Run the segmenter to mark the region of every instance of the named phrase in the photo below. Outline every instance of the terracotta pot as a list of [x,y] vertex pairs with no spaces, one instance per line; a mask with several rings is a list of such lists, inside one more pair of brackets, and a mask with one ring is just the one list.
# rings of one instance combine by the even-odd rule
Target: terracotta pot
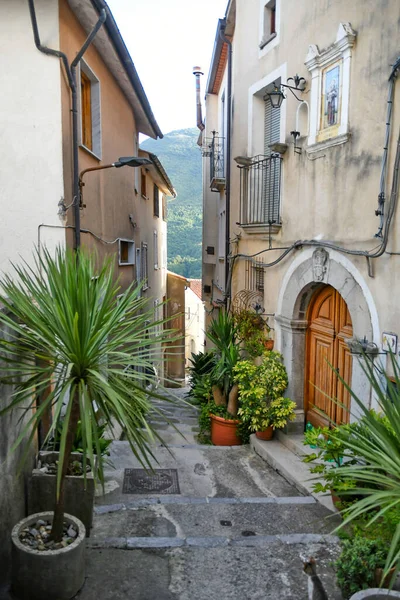
[[390,569],[390,570],[384,579],[382,585],[381,584],[382,577],[383,573],[383,569],[381,568],[376,568],[375,571],[375,584],[384,588],[388,589],[392,583],[392,579],[395,573],[396,569],[394,568]]
[[256,437],[259,439],[266,441],[271,440],[273,436],[274,431],[272,426],[269,426],[266,430],[260,431],[256,431]]
[[272,339],[268,339],[264,341],[264,346],[266,350],[271,351],[273,350],[274,346],[274,340]]
[[210,414],[211,422],[211,440],[214,445],[219,446],[227,446],[240,445],[243,443],[237,433],[237,427],[240,422],[239,420],[223,419],[225,418]]
[[335,490],[331,490],[331,493],[332,501],[335,507],[339,510],[340,510],[341,506],[343,500],[342,499],[337,493]]

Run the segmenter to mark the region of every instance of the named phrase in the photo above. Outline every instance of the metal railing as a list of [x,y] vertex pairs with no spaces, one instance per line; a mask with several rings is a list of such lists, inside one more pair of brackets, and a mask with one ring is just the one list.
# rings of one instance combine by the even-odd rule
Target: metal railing
[[217,180],[224,180],[225,178],[224,144],[225,138],[216,136],[213,131],[213,138],[205,138],[202,148],[202,157],[210,157],[210,183],[213,184]]
[[280,224],[281,220],[280,209],[281,163],[282,159],[280,155],[273,154],[269,156],[257,155],[250,160],[247,166],[240,165],[240,198],[241,220],[241,225],[273,225]]

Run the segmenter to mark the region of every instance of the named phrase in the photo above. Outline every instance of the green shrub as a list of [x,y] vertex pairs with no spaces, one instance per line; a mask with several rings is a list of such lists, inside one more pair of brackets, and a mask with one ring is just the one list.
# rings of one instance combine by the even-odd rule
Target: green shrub
[[387,549],[381,541],[368,539],[357,536],[352,539],[342,541],[342,551],[338,559],[335,563],[337,581],[343,593],[345,600],[353,594],[360,590],[367,589],[371,587],[375,587],[375,569],[384,567],[387,553]]

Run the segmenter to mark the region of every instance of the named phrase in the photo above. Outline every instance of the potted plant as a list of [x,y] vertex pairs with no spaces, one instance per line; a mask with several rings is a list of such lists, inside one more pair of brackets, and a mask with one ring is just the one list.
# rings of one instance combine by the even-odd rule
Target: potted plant
[[237,418],[238,406],[238,386],[234,379],[234,368],[240,358],[240,351],[237,336],[237,329],[232,316],[224,311],[220,311],[217,318],[212,320],[207,333],[208,339],[213,343],[215,350],[215,363],[210,375],[213,401],[223,414],[223,416],[211,413],[211,439],[214,445],[235,445],[240,444],[241,440],[237,432],[237,428],[240,422]]
[[327,427],[306,428],[303,444],[316,449],[316,452],[307,455],[303,458],[303,462],[314,464],[310,468],[310,472],[320,477],[324,482],[317,481],[313,485],[313,491],[316,493],[331,493],[333,502],[338,509],[343,503],[346,499],[345,493],[350,490],[356,487],[356,480],[351,480],[343,481],[341,468],[343,465],[356,464],[357,460],[353,453],[345,449],[343,439],[346,434],[354,429],[355,424],[344,424],[331,429]]
[[[85,475],[83,471],[83,455],[84,441],[82,435],[82,424],[79,420],[73,444],[71,456],[72,460],[70,468],[65,481],[66,490],[65,497],[65,512],[74,516],[82,521],[86,530],[86,536],[89,537],[92,525],[95,491],[95,481],[91,467],[88,462]],[[56,490],[57,468],[63,425],[63,419],[60,420],[54,431],[54,436],[49,442],[44,449],[39,452],[36,466],[33,470],[28,485],[28,515],[44,511],[52,511]],[[97,435],[100,453],[105,460],[109,453],[109,447],[112,440],[105,437],[105,424],[99,425]],[[93,453],[97,461],[97,448],[93,442]]]
[[[134,369],[131,365],[142,367],[151,366],[151,361],[171,332],[155,330],[150,340],[147,334],[152,313],[146,306],[146,300],[140,297],[140,289],[132,286],[118,299],[119,285],[115,278],[111,262],[107,261],[97,268],[95,258],[80,252],[75,253],[58,249],[54,259],[46,249],[36,254],[34,269],[27,265],[15,268],[15,279],[5,275],[0,283],[0,302],[6,309],[0,312],[0,320],[12,333],[8,339],[0,339],[0,369],[3,374],[2,383],[14,385],[11,403],[0,411],[0,416],[8,411],[23,410],[26,418],[13,448],[23,444],[27,450],[33,442],[43,414],[52,411],[53,417],[49,438],[53,433],[63,414],[53,511],[34,515],[18,523],[12,531],[12,591],[26,600],[65,600],[75,595],[84,582],[85,527],[79,520],[65,512],[66,477],[79,421],[82,433],[83,472],[85,477],[87,463],[91,465],[94,477],[103,481],[103,461],[98,424],[99,417],[110,428],[115,422],[122,428],[134,454],[146,468],[151,468],[152,455],[149,443],[155,437],[160,438],[146,418],[151,405],[144,387],[144,377],[149,378],[148,369]],[[147,353],[142,352],[145,340]]]
[[283,364],[281,355],[276,352],[269,352],[264,356],[261,365],[256,365],[250,361],[246,360],[238,362],[234,368],[235,380],[238,384],[240,403],[238,414],[251,431],[256,432],[257,437],[264,440],[271,439],[274,430],[282,428],[296,416],[294,412],[296,404],[288,398],[282,396],[288,384],[286,369]]
[[243,309],[234,313],[234,320],[237,330],[237,334],[238,340],[242,343],[245,350],[250,357],[255,358],[262,355],[267,350],[273,350],[274,342],[269,336],[270,332],[270,328],[268,324],[268,318],[264,318],[262,314],[247,309]]

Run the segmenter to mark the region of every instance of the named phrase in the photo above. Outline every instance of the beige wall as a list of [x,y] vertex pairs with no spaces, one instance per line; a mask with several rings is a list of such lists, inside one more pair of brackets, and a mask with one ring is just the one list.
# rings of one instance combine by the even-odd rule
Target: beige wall
[[204,352],[205,330],[205,317],[204,304],[200,298],[194,292],[189,286],[185,291],[185,358],[186,368],[190,366],[189,358],[190,360],[192,353]]
[[171,384],[171,380],[177,382],[179,385],[184,382],[185,376],[185,287],[189,284],[186,279],[169,271],[167,274],[167,298],[166,313],[169,320],[167,326],[175,331],[179,339],[166,346],[166,375],[169,381],[166,382],[167,386]]

